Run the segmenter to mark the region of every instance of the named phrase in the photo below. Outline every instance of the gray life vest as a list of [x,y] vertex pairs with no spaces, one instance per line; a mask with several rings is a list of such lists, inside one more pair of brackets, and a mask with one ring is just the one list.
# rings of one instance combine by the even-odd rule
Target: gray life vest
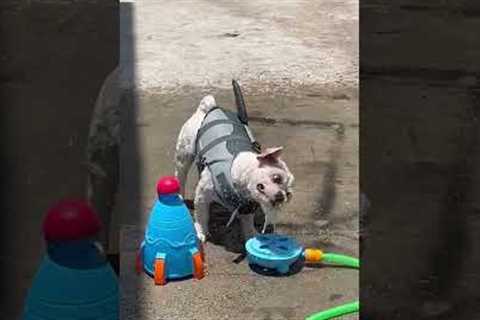
[[246,214],[253,213],[258,204],[252,200],[241,197],[235,189],[231,175],[231,168],[234,160],[240,152],[248,151],[260,153],[260,145],[256,143],[248,127],[241,122],[237,114],[219,107],[215,107],[207,113],[197,134],[196,147],[196,163],[200,173],[206,168],[211,172],[215,191],[223,206],[233,213],[228,224],[229,225],[236,214]]

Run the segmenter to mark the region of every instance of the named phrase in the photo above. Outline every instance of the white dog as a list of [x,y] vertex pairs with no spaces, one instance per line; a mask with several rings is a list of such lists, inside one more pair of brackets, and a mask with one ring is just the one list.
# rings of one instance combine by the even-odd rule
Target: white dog
[[274,223],[280,207],[291,199],[294,178],[284,161],[280,157],[283,147],[268,148],[261,151],[259,145],[255,142],[247,124],[245,107],[239,86],[233,81],[238,110],[238,114],[218,107],[213,96],[207,95],[201,101],[196,111],[186,122],[181,129],[176,146],[175,165],[175,174],[180,181],[182,198],[185,196],[185,186],[188,173],[192,163],[196,162],[200,175],[194,197],[195,219],[195,226],[200,241],[205,242],[208,234],[209,212],[211,202],[219,203],[233,213],[227,227],[237,215],[240,219],[245,240],[257,234],[254,224],[254,212],[260,207],[265,215],[265,222],[262,233],[268,224]]

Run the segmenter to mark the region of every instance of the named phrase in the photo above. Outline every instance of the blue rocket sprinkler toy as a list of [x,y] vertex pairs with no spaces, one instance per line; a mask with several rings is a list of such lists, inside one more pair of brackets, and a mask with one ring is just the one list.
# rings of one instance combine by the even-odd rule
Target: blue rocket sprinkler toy
[[136,264],[138,273],[144,272],[153,277],[155,285],[164,285],[168,279],[178,279],[192,276],[197,279],[204,278],[204,260],[203,249],[198,239],[190,213],[179,193],[180,187],[179,181],[174,177],[163,177],[158,181],[157,188],[158,198],[155,202],[150,214],[149,220],[146,228],[144,240],[140,246]]
[[43,229],[44,237],[47,243],[47,252],[35,276],[27,297],[22,320],[40,320],[63,319],[79,320],[84,319],[101,320],[117,320],[119,316],[118,305],[119,301],[117,276],[94,240],[101,228],[100,220],[93,210],[83,201],[67,200],[58,203],[49,210],[44,220]]

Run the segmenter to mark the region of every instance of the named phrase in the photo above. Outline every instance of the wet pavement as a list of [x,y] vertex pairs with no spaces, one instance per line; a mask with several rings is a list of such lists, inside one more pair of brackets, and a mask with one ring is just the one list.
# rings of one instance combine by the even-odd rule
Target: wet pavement
[[[132,155],[127,148],[138,148],[141,158],[133,159],[125,155],[124,161],[135,160],[138,166],[140,186],[137,190],[126,179],[120,187],[119,204],[117,214],[117,227],[132,226],[121,242],[121,282],[127,293],[123,319],[155,319],[159,318],[178,319],[230,319],[242,316],[246,319],[297,319],[319,310],[356,299],[358,295],[358,271],[332,268],[306,268],[300,273],[287,277],[275,278],[262,276],[250,270],[245,260],[239,259],[238,246],[241,240],[237,229],[221,236],[220,240],[207,244],[207,254],[209,275],[200,282],[193,281],[175,282],[163,287],[155,287],[151,279],[133,275],[133,254],[155,197],[155,183],[160,176],[172,174],[174,169],[173,158],[176,138],[182,124],[191,115],[202,95],[202,88],[185,88],[182,95],[144,93],[139,96],[137,102],[138,116],[132,128],[136,130],[135,139],[125,131],[124,153]],[[279,218],[275,231],[294,236],[303,246],[320,248],[326,251],[358,256],[358,120],[357,97],[354,90],[330,91],[309,89],[294,96],[246,95],[251,125],[258,140],[264,145],[283,145],[285,149],[284,158],[296,178],[295,196]],[[230,108],[234,106],[233,91],[217,89],[212,92],[220,105]],[[186,198],[191,200],[197,173],[192,169]],[[139,191],[137,201],[126,195]],[[123,170],[128,171],[129,165],[125,164]],[[125,177],[132,176],[122,171]]]

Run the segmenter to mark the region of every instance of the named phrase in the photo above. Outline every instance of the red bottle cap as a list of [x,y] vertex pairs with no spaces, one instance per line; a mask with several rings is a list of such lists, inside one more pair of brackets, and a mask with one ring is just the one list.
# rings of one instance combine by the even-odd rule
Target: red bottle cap
[[102,226],[101,222],[98,216],[95,212],[86,202],[78,200],[64,200],[55,204],[48,210],[45,219],[44,217],[43,228],[44,237],[47,241],[56,240],[77,240],[96,235],[100,230]]
[[180,184],[177,178],[173,176],[166,176],[168,177],[163,177],[158,181],[157,186],[157,193],[160,197],[160,195],[174,194],[179,193],[180,189]]

